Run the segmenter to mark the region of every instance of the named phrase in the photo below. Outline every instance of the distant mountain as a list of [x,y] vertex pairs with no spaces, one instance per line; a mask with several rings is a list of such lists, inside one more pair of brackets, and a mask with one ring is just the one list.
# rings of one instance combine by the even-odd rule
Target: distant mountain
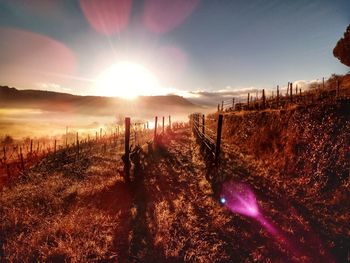
[[83,96],[79,96],[65,93],[37,90],[19,90],[5,86],[0,86],[0,108],[14,108],[18,109],[25,108],[38,109],[48,111],[96,115],[109,115],[117,113],[126,114],[134,114],[142,116],[148,113],[152,115],[156,112],[162,113],[176,111],[183,112],[190,112],[199,108],[199,106],[195,105],[184,98],[176,95],[158,96],[141,96],[134,100],[127,100],[115,97]]

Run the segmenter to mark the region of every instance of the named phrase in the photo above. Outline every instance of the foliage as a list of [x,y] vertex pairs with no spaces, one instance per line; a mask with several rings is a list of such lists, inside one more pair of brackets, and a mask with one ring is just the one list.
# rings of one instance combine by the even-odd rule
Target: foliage
[[349,25],[344,34],[343,38],[340,39],[333,50],[333,55],[340,60],[340,62],[344,64],[345,65],[350,67],[350,25]]

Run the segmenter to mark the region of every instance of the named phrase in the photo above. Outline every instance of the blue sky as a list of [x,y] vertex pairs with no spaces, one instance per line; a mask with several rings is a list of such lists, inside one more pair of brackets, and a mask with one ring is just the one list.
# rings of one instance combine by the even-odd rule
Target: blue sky
[[[43,88],[80,94],[99,94],[93,81],[109,66],[120,60],[126,60],[141,64],[149,70],[157,79],[160,86],[175,91],[212,91],[275,87],[278,84],[283,85],[289,81],[311,80],[328,76],[333,73],[344,74],[349,70],[333,57],[332,50],[350,22],[350,0],[297,0],[293,1],[267,0],[190,0],[194,5],[185,7],[184,0],[173,0],[171,8],[155,9],[160,12],[157,26],[163,27],[160,33],[145,22],[146,5],[159,5],[159,0],[136,1],[122,0],[131,6],[130,14],[125,25],[116,32],[102,34],[93,27],[79,1],[0,0],[0,33],[10,37],[0,38],[0,85],[9,85],[21,88]],[[39,63],[46,64],[36,71],[41,71],[46,68],[55,72],[44,75],[23,73],[16,69],[20,63],[35,70]],[[62,52],[55,52],[56,47],[47,50],[47,41],[53,41],[62,45]],[[167,28],[167,23],[161,20],[169,17],[175,17],[176,24]],[[26,37],[35,42],[34,47],[26,47]],[[36,61],[36,53],[46,51],[40,61]],[[15,56],[20,53],[26,57],[26,64]],[[14,48],[10,40],[22,43]],[[33,37],[18,32],[34,33]],[[39,36],[44,36],[46,40],[36,40]],[[65,59],[66,55],[74,58]]]

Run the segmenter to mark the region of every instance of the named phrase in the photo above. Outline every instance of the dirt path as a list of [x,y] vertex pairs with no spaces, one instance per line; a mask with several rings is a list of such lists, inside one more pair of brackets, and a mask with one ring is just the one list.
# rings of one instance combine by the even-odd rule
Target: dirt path
[[128,239],[124,238],[125,244],[119,243],[119,251],[128,248],[128,254],[120,254],[121,262],[127,255],[127,261],[160,261],[227,262],[242,262],[261,261],[284,262],[313,262],[316,256],[319,262],[330,262],[329,258],[320,239],[313,232],[308,221],[304,219],[284,196],[264,178],[264,171],[244,160],[244,156],[234,152],[225,157],[220,170],[220,174],[237,182],[244,182],[251,187],[256,194],[261,213],[265,219],[273,228],[273,234],[257,220],[238,215],[233,213],[223,206],[214,198],[211,186],[206,179],[206,167],[197,145],[189,130],[182,130],[174,134],[167,143],[165,150],[146,158],[144,164],[140,178],[132,186],[133,197],[130,216],[119,228],[129,225]]

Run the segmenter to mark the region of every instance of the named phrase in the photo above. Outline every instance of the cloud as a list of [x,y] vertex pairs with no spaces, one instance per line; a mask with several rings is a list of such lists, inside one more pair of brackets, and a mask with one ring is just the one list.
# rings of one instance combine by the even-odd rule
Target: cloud
[[[235,98],[235,102],[245,102],[249,93],[254,97],[261,97],[262,93],[262,89],[264,89],[266,96],[271,96],[272,94],[276,94],[276,87],[272,88],[255,87],[235,88],[228,86],[223,89],[212,91],[205,90],[187,91],[180,90],[174,89],[170,89],[172,92],[168,94],[173,94],[181,96],[186,98],[193,103],[204,106],[209,107],[215,107],[223,101],[227,103],[231,103],[232,99]],[[322,79],[316,79],[312,80],[298,80],[293,82],[293,89],[298,85],[298,89],[300,88],[304,91],[309,89],[313,84],[322,84]],[[279,89],[281,94],[287,93],[287,84],[283,86],[279,85]]]
[[254,87],[245,88],[239,89],[234,89],[229,86],[224,89],[219,90],[215,91],[194,91],[190,93],[208,97],[215,97],[226,98],[239,97],[247,94],[248,93],[253,93],[258,91],[258,89]]
[[[296,87],[297,84],[299,89],[300,88],[305,91],[306,90],[308,90],[311,86],[315,85],[320,84],[322,83],[322,79],[316,79],[312,80],[298,80],[293,82],[293,87]],[[325,79],[325,83],[327,81],[326,77]]]
[[229,86],[223,89],[214,91],[201,90],[191,91],[185,91],[174,89],[173,90],[172,94],[178,95],[186,98],[193,103],[209,107],[216,107],[219,102],[224,101],[232,101],[233,97],[237,103],[246,99],[248,93],[255,94],[261,90],[254,87],[243,88],[239,89],[234,89]]
[[32,88],[38,82],[58,82],[57,78],[54,78],[52,74],[69,75],[74,75],[77,63],[76,58],[72,50],[63,43],[50,37],[29,31],[20,29],[0,26],[1,45],[0,56],[0,77],[3,83],[23,88]]

